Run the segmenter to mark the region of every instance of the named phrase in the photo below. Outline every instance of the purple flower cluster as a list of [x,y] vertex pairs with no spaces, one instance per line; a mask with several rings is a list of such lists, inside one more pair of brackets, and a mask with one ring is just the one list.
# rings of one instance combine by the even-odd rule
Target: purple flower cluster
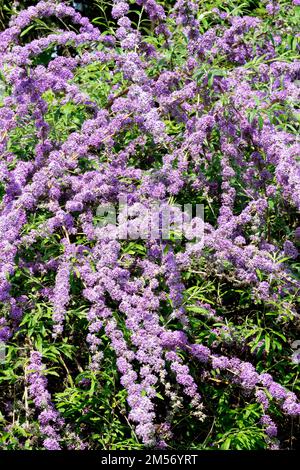
[[30,398],[33,400],[36,410],[38,410],[38,415],[39,429],[43,439],[43,447],[47,450],[61,450],[63,439],[70,442],[67,446],[68,449],[82,450],[86,447],[79,437],[73,432],[66,433],[65,429],[65,421],[55,407],[51,400],[51,396],[48,390],[47,391],[48,382],[44,374],[44,370],[45,368],[42,362],[42,355],[36,351],[32,351],[30,357],[30,361],[26,368],[26,379]]

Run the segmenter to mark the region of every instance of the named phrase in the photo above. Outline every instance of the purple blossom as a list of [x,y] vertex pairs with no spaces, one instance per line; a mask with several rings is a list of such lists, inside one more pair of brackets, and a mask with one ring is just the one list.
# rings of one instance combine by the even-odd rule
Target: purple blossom
[[55,409],[51,401],[51,396],[47,389],[47,380],[43,374],[43,370],[42,357],[40,353],[36,351],[31,351],[30,362],[27,367],[27,371],[29,387],[29,393],[34,402],[36,407],[39,411],[38,420],[39,418],[41,434],[44,433],[44,428],[46,425],[47,435],[51,434],[52,438],[46,438],[43,444],[45,449],[52,450],[60,450],[60,437],[58,433],[63,422],[59,414]]
[[285,255],[292,258],[292,259],[297,258],[298,254],[298,251],[293,244],[293,243],[287,240],[287,241],[284,242],[284,251]]

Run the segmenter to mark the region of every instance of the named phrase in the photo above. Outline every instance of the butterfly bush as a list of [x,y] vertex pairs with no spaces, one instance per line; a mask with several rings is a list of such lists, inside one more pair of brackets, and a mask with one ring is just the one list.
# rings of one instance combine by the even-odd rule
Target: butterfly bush
[[[184,406],[201,428],[207,419],[207,398],[200,383],[213,380],[225,383],[259,406],[258,423],[270,448],[278,448],[276,416],[299,417],[300,405],[293,390],[282,385],[266,370],[256,367],[256,350],[247,346],[248,331],[242,331],[238,316],[235,322],[228,322],[216,292],[192,302],[189,288],[195,275],[202,281],[228,285],[233,292],[248,293],[248,310],[271,311],[282,328],[298,321],[297,300],[300,284],[295,272],[300,237],[296,214],[300,207],[299,141],[296,130],[300,77],[299,36],[289,49],[283,43],[285,30],[292,34],[290,23],[281,19],[296,15],[298,2],[261,2],[264,9],[262,18],[213,8],[203,12],[199,1],[178,0],[168,12],[156,0],[137,0],[156,38],[156,42],[134,23],[130,11],[133,2],[113,1],[111,12],[115,27],[108,35],[65,2],[42,1],[12,17],[9,27],[0,34],[0,69],[4,90],[0,112],[0,173],[2,193],[0,224],[0,299],[2,307],[0,338],[8,346],[18,340],[22,358],[28,360],[23,386],[28,388],[32,420],[36,414],[39,425],[37,447],[52,449],[89,447],[89,436],[74,427],[71,416],[58,412],[48,389],[53,379],[47,381],[42,360],[52,362],[51,347],[72,341],[86,360],[78,369],[100,378],[107,347],[113,350],[120,383],[127,396],[126,418],[140,442],[147,446],[164,448],[175,438],[171,424]],[[97,209],[104,204],[116,207],[120,198],[126,198],[132,215],[128,221],[120,211],[117,233],[130,227],[148,228],[148,219],[134,217],[139,204],[147,208],[194,202],[205,205],[204,238],[194,243],[183,243],[172,236],[167,240],[160,236],[131,241],[116,235],[116,226],[97,224]],[[40,33],[27,42],[22,33],[37,20],[56,21],[59,26]],[[61,135],[54,118],[68,106],[79,111],[78,122],[70,122]],[[38,303],[51,314],[41,338],[34,337],[34,320]],[[101,90],[96,94],[85,78],[89,70],[100,71]],[[70,324],[79,318],[83,327],[69,339]],[[195,328],[195,316],[209,327],[209,336]],[[84,378],[81,386],[88,386],[90,381]]]
[[[42,357],[40,353],[36,351],[32,351],[30,357],[30,362],[27,367],[27,380],[29,387],[29,395],[33,400],[35,407],[40,411],[38,418],[41,433],[45,436],[43,443],[43,447],[48,450],[61,450],[60,442],[61,438],[59,432],[63,427],[65,423],[64,420],[57,411],[51,401],[51,396],[47,389],[47,380],[43,374],[43,370]],[[76,435],[75,443],[69,446],[69,449],[84,449],[84,445]]]

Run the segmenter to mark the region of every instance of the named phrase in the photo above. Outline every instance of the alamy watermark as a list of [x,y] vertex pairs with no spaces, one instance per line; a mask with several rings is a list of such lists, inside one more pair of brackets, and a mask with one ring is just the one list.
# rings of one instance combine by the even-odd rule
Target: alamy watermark
[[96,222],[97,237],[101,239],[138,240],[159,240],[180,239],[192,244],[203,244],[204,234],[204,204],[186,204],[182,205],[178,204],[162,203],[147,203],[143,204],[139,202],[130,203],[129,198],[125,196],[119,198],[118,204],[104,203],[97,207]]

